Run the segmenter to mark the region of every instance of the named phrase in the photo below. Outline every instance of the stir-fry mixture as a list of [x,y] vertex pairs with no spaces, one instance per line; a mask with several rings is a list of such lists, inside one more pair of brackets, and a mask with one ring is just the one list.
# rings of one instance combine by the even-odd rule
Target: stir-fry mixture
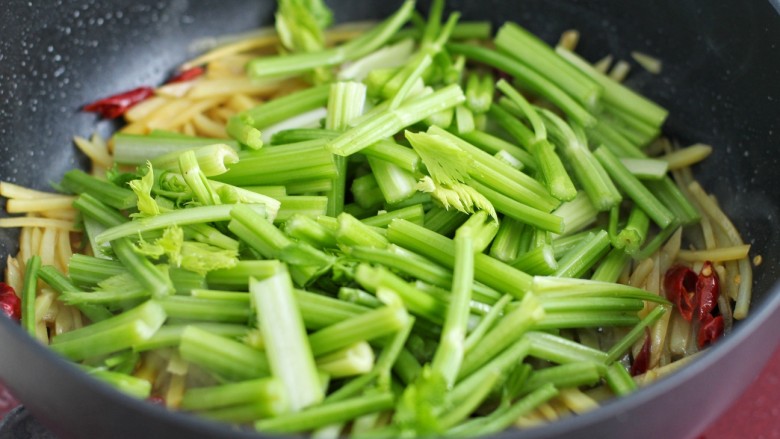
[[[332,14],[320,0],[280,0],[274,28],[212,41],[214,47],[184,65],[164,85],[126,91],[83,107],[106,118],[123,117],[127,124],[109,139],[76,137],[76,146],[93,161],[91,172],[69,170],[50,193],[0,182],[11,218],[0,218],[0,227],[21,227],[19,254],[8,259],[0,306],[33,337],[123,392],[179,410],[268,432],[384,437],[440,435],[471,436],[528,427],[597,408],[605,399],[626,394],[676,369],[726,333],[748,312],[752,279],[748,247],[715,201],[693,178],[689,167],[711,153],[709,145],[677,146],[660,133],[668,112],[620,83],[631,64],[606,58],[593,65],[575,53],[579,34],[568,30],[553,48],[513,22],[492,30],[490,23],[466,21],[436,0],[425,18],[407,1],[385,21],[332,26]],[[633,56],[656,73],[661,63],[645,54]]]

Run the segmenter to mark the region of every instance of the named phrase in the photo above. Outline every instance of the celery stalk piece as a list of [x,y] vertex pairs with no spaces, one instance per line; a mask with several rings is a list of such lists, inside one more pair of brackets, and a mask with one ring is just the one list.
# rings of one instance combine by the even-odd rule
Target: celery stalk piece
[[78,361],[128,349],[152,336],[162,325],[167,317],[161,305],[151,300],[137,307],[97,323],[88,326],[55,336],[52,340],[51,347],[54,351],[65,356],[74,361]]
[[[577,192],[552,143],[548,142],[546,126],[541,117],[526,99],[513,87],[503,79],[497,83],[497,88],[503,92],[519,109],[522,114],[529,122],[533,129],[533,139],[525,139],[527,148],[533,155],[542,173],[543,180],[553,196],[562,201],[567,201],[573,199]],[[511,116],[503,115],[498,119],[507,122]],[[500,110],[502,107],[494,107],[493,110]]]
[[181,402],[181,408],[185,410],[200,411],[252,403],[265,403],[268,412],[261,413],[264,417],[277,415],[285,412],[287,408],[287,396],[283,387],[278,379],[270,377],[206,387],[194,387],[187,389]]
[[275,260],[240,260],[234,267],[209,271],[206,276],[206,281],[210,288],[217,288],[233,290],[248,291],[249,278],[253,277],[262,279],[270,276],[276,273],[280,262]]
[[258,317],[258,324],[261,330],[273,376],[278,377],[286,389],[290,403],[290,412],[296,412],[322,401],[324,394],[316,368],[313,354],[293,290],[292,281],[286,267],[282,264],[276,274],[263,280],[250,279],[250,293],[252,297],[253,307]]
[[632,326],[637,324],[640,320],[636,312],[610,311],[563,311],[559,312],[547,312],[545,318],[532,327],[536,330],[552,330],[586,328],[595,328],[609,326]]
[[346,422],[363,415],[390,409],[396,404],[392,393],[381,393],[355,397],[336,402],[327,403],[310,408],[297,413],[289,413],[256,422],[255,427],[258,431],[266,433],[293,433],[307,431],[340,422]]
[[517,269],[532,275],[552,275],[559,269],[559,263],[555,258],[555,253],[552,246],[548,244],[544,244],[527,251],[523,253],[511,262],[511,266]]
[[602,351],[587,346],[560,336],[543,332],[531,331],[526,334],[526,338],[530,341],[530,347],[528,354],[533,357],[559,364],[566,364],[582,362],[588,362],[603,366],[607,364],[607,354]]
[[593,126],[597,120],[578,102],[557,85],[524,64],[507,55],[490,49],[474,45],[450,43],[446,46],[449,53],[463,55],[472,60],[492,66],[511,75],[525,87],[547,99],[558,107],[571,119],[584,126]]
[[[202,206],[183,209],[162,213],[153,217],[139,218],[108,229],[96,237],[97,243],[112,242],[118,239],[135,235],[152,230],[160,230],[175,225],[184,226],[182,225],[227,221],[231,219],[230,213],[235,205],[229,204],[212,206]],[[265,218],[267,211],[264,205],[243,205]]]
[[237,152],[239,147],[236,142],[229,140],[186,136],[178,137],[162,137],[150,135],[145,135],[117,133],[113,136],[114,148],[114,159],[118,164],[135,165],[143,165],[147,161],[163,156],[219,143],[224,144]]
[[414,204],[416,205],[409,206],[383,213],[378,214],[374,216],[363,218],[360,220],[363,224],[376,227],[386,227],[393,220],[398,218],[406,220],[419,225],[423,225],[425,213],[423,204]]
[[473,373],[459,381],[452,390],[445,396],[450,404],[456,404],[467,399],[469,395],[475,392],[477,388],[481,387],[486,377],[494,373],[505,374],[514,366],[521,363],[528,353],[530,347],[530,343],[525,337],[521,337],[518,342],[512,344],[483,366]]
[[641,159],[647,157],[645,153],[635,144],[629,139],[624,136],[621,132],[615,129],[607,121],[599,120],[596,125],[588,128],[586,132],[590,142],[597,145],[602,144],[609,148],[616,156],[623,158],[636,158]]
[[412,173],[397,166],[390,162],[372,156],[368,156],[368,160],[379,188],[386,202],[392,204],[401,202],[411,197],[417,190],[417,180]]
[[666,110],[604,74],[597,71],[586,61],[574,53],[561,47],[557,47],[556,52],[567,61],[602,86],[602,98],[603,102],[616,108],[615,114],[625,113],[639,119],[652,126],[659,127],[663,124],[668,114]]
[[264,144],[261,131],[254,127],[255,123],[251,116],[245,113],[240,113],[233,116],[228,119],[225,129],[228,135],[239,143],[255,150],[260,149]]
[[240,342],[224,336],[217,335],[201,328],[197,325],[189,325],[181,332],[179,347],[179,352],[182,358],[213,373],[218,377],[229,380],[247,380],[265,377],[270,374],[269,361],[265,353]]
[[128,238],[120,238],[111,241],[112,247],[116,256],[122,263],[130,274],[151,293],[152,297],[157,298],[173,294],[175,290],[168,274],[152,264],[147,258],[135,252],[133,245]]
[[[124,223],[129,220],[116,210],[106,205],[97,199],[87,193],[78,196],[72,205],[87,217],[92,219],[104,228],[113,227]],[[96,235],[91,238],[96,239]]]
[[140,352],[161,348],[176,347],[180,346],[182,335],[188,326],[193,326],[212,334],[230,339],[237,339],[246,335],[249,330],[246,325],[217,323],[188,323],[184,324],[168,324],[164,325],[156,331],[154,335],[139,343],[133,344],[133,351]]
[[548,213],[515,200],[476,181],[471,181],[470,185],[487,198],[497,211],[517,221],[545,230],[560,234],[565,232],[564,219],[554,214]]
[[444,236],[451,236],[454,232],[468,217],[467,215],[455,209],[447,209],[435,205],[427,211],[422,225],[427,229]]
[[531,327],[544,319],[545,313],[537,299],[532,294],[527,294],[522,300],[518,306],[508,313],[491,328],[483,338],[481,343],[473,345],[472,349],[466,353],[458,377],[462,379],[473,373],[488,362],[505,349],[520,339]]
[[[424,257],[392,244],[383,249],[364,247],[352,247],[349,251],[350,256],[362,261],[382,265],[398,272],[421,280],[427,283],[443,288],[450,288],[452,284],[452,272]],[[500,295],[496,291],[478,283],[473,283],[472,288],[475,298],[486,303],[496,302]]]
[[370,345],[366,341],[361,341],[336,351],[316,357],[316,362],[318,370],[327,373],[331,379],[337,379],[365,374],[371,371],[374,364],[374,353]]
[[303,242],[293,242],[275,226],[252,210],[249,206],[238,204],[231,211],[232,219],[228,225],[228,229],[241,239],[250,247],[268,259],[275,258],[286,262],[292,265],[291,270],[294,281],[299,285],[305,285],[328,269],[333,261],[333,257]]
[[382,307],[360,314],[319,330],[309,336],[309,343],[311,347],[311,352],[317,357],[352,345],[361,341],[370,341],[393,333],[404,327],[408,321],[408,315],[402,306],[391,305]]
[[89,175],[78,169],[74,169],[65,173],[61,183],[64,188],[72,193],[79,194],[87,193],[103,203],[116,209],[129,209],[135,207],[137,202],[137,196],[129,189],[120,187],[108,182]]
[[[232,166],[226,173],[214,177],[214,180],[238,186],[267,185],[284,185],[302,180],[333,179],[338,175],[332,154],[324,149],[326,139],[317,139],[293,144],[282,145],[274,148],[265,148],[240,155],[240,161]],[[288,192],[293,192],[288,187]]]
[[390,140],[382,140],[368,146],[361,151],[364,155],[373,157],[387,161],[407,171],[414,173],[419,171],[421,165],[419,155],[412,149],[408,147],[400,145]]
[[347,156],[355,153],[376,142],[389,137],[407,127],[423,120],[431,115],[443,110],[451,108],[463,102],[465,98],[461,89],[457,84],[453,84],[426,95],[409,99],[397,108],[375,113],[338,137],[328,142],[327,149],[335,154]]
[[479,114],[487,112],[492,105],[495,91],[493,77],[489,72],[481,76],[476,73],[470,73],[466,81],[466,106],[475,113]]
[[558,268],[554,274],[559,277],[579,278],[585,274],[605,254],[610,250],[610,242],[608,234],[605,230],[600,230],[590,237],[585,239],[573,249],[568,252],[565,256],[558,261]]
[[[362,115],[366,97],[366,85],[356,82],[339,82],[331,85],[328,103],[328,111],[325,123],[325,129],[343,131],[349,128],[349,124],[357,117]],[[334,184],[328,195],[328,202],[327,215],[336,216],[343,210],[345,191],[347,164],[345,159],[336,155],[335,159],[339,174],[334,180]]]
[[371,308],[377,308],[382,306],[382,302],[373,295],[361,289],[357,288],[341,287],[337,295],[338,299],[344,301]]
[[637,206],[633,206],[629,215],[629,218],[625,226],[615,237],[612,241],[614,247],[620,249],[624,249],[626,253],[631,255],[635,254],[646,239],[649,226],[649,217],[642,209]]
[[342,45],[317,52],[292,54],[285,56],[264,57],[253,59],[247,65],[247,74],[252,77],[267,77],[287,75],[302,73],[315,68],[332,66],[363,57],[384,45],[408,20],[413,11],[415,1],[407,0],[394,14],[372,29],[358,37]]
[[249,308],[246,303],[217,299],[208,299],[197,297],[181,296],[177,295],[163,298],[158,300],[168,316],[173,319],[223,323],[248,323],[251,313]]
[[372,70],[380,69],[401,67],[412,54],[414,49],[414,41],[408,37],[392,44],[384,46],[373,52],[361,58],[344,64],[338,73],[339,80],[348,80],[363,81]]
[[561,204],[559,208],[552,212],[553,214],[562,218],[565,232],[564,236],[573,234],[582,230],[582,229],[596,221],[599,212],[594,206],[585,192],[581,191],[573,200]]
[[402,360],[397,361],[404,349],[404,345],[408,339],[415,322],[414,316],[409,316],[406,326],[395,333],[390,340],[383,347],[371,371],[351,381],[330,394],[326,396],[325,402],[335,402],[343,400],[363,391],[366,386],[375,381],[379,389],[389,389],[391,385],[391,370],[394,365],[400,367]]
[[319,223],[312,217],[298,213],[295,213],[288,219],[284,223],[282,227],[283,232],[289,236],[295,239],[301,240],[319,248],[336,248],[336,240],[334,235],[334,231],[328,229]]
[[612,297],[635,298],[656,303],[667,304],[671,303],[667,300],[660,296],[638,288],[626,285],[616,283],[582,279],[561,278],[548,276],[535,276],[533,279],[533,285],[532,292],[540,297]]
[[701,215],[698,210],[674,182],[669,176],[656,181],[645,181],[645,185],[665,206],[671,210],[682,225],[689,225],[697,223],[701,219]]
[[658,180],[666,176],[668,169],[668,162],[658,159],[653,159],[647,158],[643,159],[633,158],[621,158],[620,161],[631,173],[641,180]]
[[413,286],[383,267],[372,267],[364,263],[358,266],[355,273],[355,280],[369,291],[377,291],[383,287],[396,293],[410,313],[420,316],[433,323],[442,323],[447,310],[445,303]]
[[335,232],[335,239],[341,246],[346,247],[362,246],[371,247],[384,248],[389,244],[386,238],[372,229],[371,227],[358,220],[348,213],[341,213],[338,217],[338,228]]
[[200,169],[197,158],[194,151],[188,150],[180,154],[178,161],[179,165],[179,169],[183,178],[189,187],[193,194],[194,199],[202,205],[217,205],[222,204],[219,196],[216,192],[210,185],[205,175]]
[[508,22],[500,28],[494,40],[499,51],[521,62],[528,67],[537,71],[588,108],[595,107],[602,93],[602,86],[597,82],[570,64],[559,55],[548,45],[537,37],[515,23]]
[[617,362],[615,362],[608,367],[604,376],[608,386],[617,396],[623,396],[629,394],[638,388],[636,383],[623,365]]
[[591,277],[591,280],[609,282],[617,282],[627,265],[631,261],[631,256],[622,249],[613,248],[601,261]]
[[302,290],[295,290],[294,294],[306,328],[310,330],[315,331],[328,327],[361,314],[368,312],[372,308],[341,300],[321,294],[313,293]]
[[580,128],[576,126],[571,126],[555,114],[547,110],[541,109],[540,114],[547,125],[551,137],[560,144],[569,164],[573,169],[575,177],[590,198],[594,207],[601,211],[607,210],[620,202],[622,197],[606,171],[590,150]]
[[297,195],[295,196],[280,196],[275,198],[281,203],[279,211],[274,220],[275,223],[284,223],[290,218],[295,215],[305,215],[311,217],[315,217],[327,214],[329,200],[329,196],[309,196]]
[[628,333],[611,347],[607,353],[605,361],[608,364],[616,361],[638,340],[645,335],[645,329],[654,324],[663,314],[670,310],[665,306],[656,306]]
[[429,128],[428,134],[440,135],[471,155],[474,165],[469,169],[469,173],[473,180],[481,183],[506,196],[545,212],[549,212],[559,205],[560,201],[551,196],[543,184],[524,173],[508,165],[457,136],[442,129],[434,126]]
[[[49,285],[52,288],[61,293],[79,292],[80,290],[67,278],[54,267],[46,265],[41,267],[38,273],[39,278]],[[96,305],[81,304],[76,306],[91,322],[98,322],[110,317],[112,314],[104,307]]]
[[91,376],[103,382],[108,384],[121,392],[140,399],[145,399],[150,397],[152,385],[148,380],[132,376],[124,373],[94,368],[95,369],[88,369],[87,373]]
[[[261,134],[256,130],[261,130],[288,119],[326,105],[329,92],[329,85],[323,85],[301,90],[271,101],[262,103],[231,118],[229,122],[229,128],[233,128],[231,135],[238,134],[243,134],[245,138],[237,140],[249,140],[247,133],[253,139]],[[248,144],[257,150],[263,143]]]
[[524,392],[531,391],[543,386],[552,385],[559,388],[574,387],[585,385],[592,385],[599,381],[606,368],[602,365],[595,364],[591,362],[574,362],[537,370],[533,372],[526,383],[523,387]]
[[[449,268],[454,268],[454,243],[449,239],[434,232],[401,219],[392,222],[388,227],[387,239],[391,242],[435,261]],[[475,276],[476,280],[500,292],[512,294],[514,297],[521,298],[525,292],[530,290],[533,282],[533,277],[487,255],[479,253],[475,257]]]
[[595,155],[607,171],[612,177],[633,200],[652,220],[662,228],[664,228],[671,224],[675,217],[671,211],[654,196],[652,192],[645,186],[632,174],[628,170],[608,148],[601,146],[595,151]]
[[510,217],[503,217],[495,238],[491,244],[489,252],[490,256],[502,261],[510,263],[515,260],[520,252],[520,238],[525,226],[522,222],[516,220]]
[[378,184],[377,180],[373,173],[368,173],[352,180],[352,184],[350,189],[354,199],[355,204],[364,209],[369,210],[378,210],[385,202],[384,195]]
[[459,133],[460,137],[473,145],[490,154],[495,154],[501,151],[505,151],[523,164],[523,169],[527,168],[533,170],[539,168],[535,158],[530,153],[514,144],[503,139],[486,132],[478,130],[474,130],[467,133]]
[[475,249],[476,236],[482,233],[481,229],[486,227],[485,222],[489,220],[486,212],[481,211],[471,216],[456,232],[455,237],[454,271],[450,300],[443,326],[439,345],[432,361],[432,370],[443,377],[449,389],[453,386],[463,360],[465,351],[465,342],[469,313],[469,303],[471,299],[471,290],[474,279],[474,254],[481,249]]
[[127,272],[124,266],[118,261],[111,259],[103,259],[78,253],[74,253],[69,260],[69,275],[74,284],[79,287],[91,287],[112,276]]
[[510,406],[499,409],[489,415],[483,419],[475,419],[462,424],[451,429],[447,433],[448,436],[457,437],[472,437],[495,434],[500,432],[510,427],[517,419],[533,410],[559,394],[558,389],[552,384],[546,384],[538,388]]
[[446,429],[451,428],[470,416],[487,398],[499,382],[499,378],[501,378],[501,374],[496,371],[491,370],[490,373],[486,374],[485,379],[480,386],[452,409],[442,415],[439,421],[442,428]]
[[[227,171],[229,166],[238,162],[239,158],[238,153],[231,147],[223,143],[214,143],[214,144],[191,149],[194,153],[199,167],[207,177],[221,174]],[[177,170],[179,167],[179,156],[185,151],[174,151],[155,158],[150,161],[155,170]]]
[[41,259],[39,255],[32,255],[25,263],[25,271],[23,281],[23,287],[20,293],[21,299],[21,322],[22,326],[28,333],[31,337],[36,337],[36,319],[35,306],[39,272],[41,265]]

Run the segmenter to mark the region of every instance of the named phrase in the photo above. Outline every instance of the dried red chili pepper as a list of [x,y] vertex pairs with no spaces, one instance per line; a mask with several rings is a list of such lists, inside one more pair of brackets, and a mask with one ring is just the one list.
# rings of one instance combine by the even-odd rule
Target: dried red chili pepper
[[719,293],[719,278],[711,262],[706,260],[697,279],[695,290],[696,316],[701,322],[712,312],[717,304]]
[[692,318],[696,304],[694,301],[695,297],[695,293],[698,277],[694,271],[687,267],[678,265],[672,267],[665,273],[664,282],[664,288],[667,298],[674,303],[682,316],[689,322]]
[[153,96],[154,90],[150,87],[139,87],[132,90],[111,96],[94,102],[83,107],[84,111],[95,112],[106,118],[113,119],[118,117],[125,113],[131,107]]
[[0,311],[7,316],[17,322],[21,320],[21,301],[17,296],[13,288],[5,283],[0,282]]
[[648,371],[651,355],[650,349],[651,347],[651,338],[648,330],[646,330],[646,337],[641,349],[635,358],[634,358],[629,371],[632,377],[643,374]]
[[697,337],[697,344],[700,349],[716,341],[724,332],[724,322],[722,316],[713,317],[711,314],[706,314],[699,329]]
[[204,74],[205,70],[202,66],[197,66],[183,71],[169,79],[166,84],[189,81],[197,78]]

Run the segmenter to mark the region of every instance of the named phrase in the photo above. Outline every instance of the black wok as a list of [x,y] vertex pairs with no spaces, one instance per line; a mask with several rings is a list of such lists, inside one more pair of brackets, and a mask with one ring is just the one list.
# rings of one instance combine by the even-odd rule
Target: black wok
[[[663,74],[657,77],[637,69],[629,82],[672,112],[665,130],[684,143],[698,141],[713,144],[716,152],[695,171],[706,188],[715,193],[757,255],[763,255],[764,263],[755,270],[755,296],[751,315],[728,336],[683,371],[591,413],[526,432],[508,432],[497,437],[544,438],[568,436],[614,438],[689,438],[711,422],[756,376],[780,339],[780,292],[775,284],[780,266],[780,229],[776,225],[780,201],[777,148],[780,138],[780,18],[771,3],[761,0],[698,1],[694,0],[614,1],[483,0],[470,2],[452,0],[448,6],[462,11],[467,19],[516,20],[552,43],[564,29],[577,28],[583,33],[581,50],[590,60],[611,53],[627,60],[631,49],[653,54],[663,59]],[[191,41],[201,37],[239,32],[270,22],[275,5],[272,1],[124,0],[97,2],[93,0],[41,1],[4,0],[0,13],[0,179],[43,189],[69,168],[86,165],[86,158],[75,152],[70,140],[73,134],[85,136],[96,130],[107,136],[116,126],[78,109],[94,99],[145,84],[160,84],[178,63],[191,56],[187,48]],[[247,433],[163,409],[126,397],[91,379],[25,335],[15,324],[0,318],[0,376],[36,417],[60,436],[90,438],[250,437]],[[329,1],[340,21],[386,16],[400,1],[334,1]],[[0,229],[0,254],[16,253],[17,233]]]

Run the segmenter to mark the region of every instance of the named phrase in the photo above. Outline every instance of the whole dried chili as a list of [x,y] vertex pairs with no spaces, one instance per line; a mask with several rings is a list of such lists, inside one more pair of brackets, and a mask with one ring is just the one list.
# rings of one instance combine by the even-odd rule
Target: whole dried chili
[[717,340],[724,332],[724,322],[722,316],[713,317],[711,314],[706,314],[701,323],[697,336],[697,344],[700,349],[707,345],[708,345]]
[[681,315],[688,321],[692,320],[696,305],[695,298],[695,294],[698,278],[695,272],[689,268],[681,265],[672,266],[665,274],[664,281],[664,288],[667,298],[674,303]]
[[167,84],[190,81],[195,79],[199,77],[205,73],[205,69],[201,66],[197,66],[186,70],[182,71],[168,80],[166,83]]
[[21,301],[17,296],[13,288],[5,283],[0,282],[0,308],[3,314],[18,322],[21,320]]
[[719,293],[719,278],[711,262],[707,260],[703,266],[696,281],[695,292],[696,316],[700,322],[711,314],[717,304]]
[[114,95],[94,102],[83,107],[84,111],[95,112],[106,118],[113,119],[122,115],[130,108],[154,95],[154,90],[150,87],[138,87],[138,88]]

